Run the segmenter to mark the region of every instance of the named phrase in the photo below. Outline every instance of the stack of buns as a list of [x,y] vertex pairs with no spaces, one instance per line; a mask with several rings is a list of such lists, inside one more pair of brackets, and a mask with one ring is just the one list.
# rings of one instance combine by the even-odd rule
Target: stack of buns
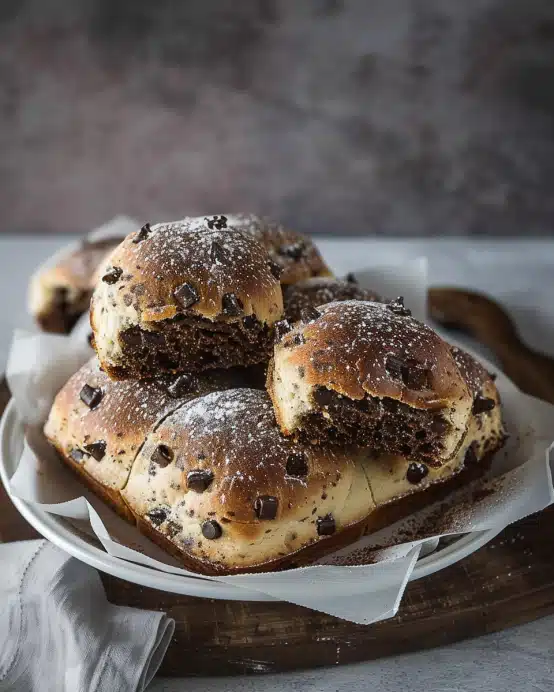
[[96,355],[73,376],[57,395],[43,431],[61,459],[95,493],[188,568],[202,574],[228,574],[289,568],[307,564],[421,507],[482,473],[504,439],[501,405],[493,377],[469,355],[447,344],[429,327],[414,319],[401,298],[388,301],[358,286],[354,276],[336,280],[311,240],[265,219],[249,215],[218,215],[145,226],[125,237],[98,266],[89,311]]

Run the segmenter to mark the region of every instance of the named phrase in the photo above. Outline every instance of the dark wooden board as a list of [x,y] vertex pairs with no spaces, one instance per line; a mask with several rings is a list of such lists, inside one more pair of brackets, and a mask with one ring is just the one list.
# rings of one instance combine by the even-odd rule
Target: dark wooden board
[[[526,622],[554,612],[554,510],[550,508],[507,528],[491,543],[460,562],[440,572],[408,585],[399,613],[395,618],[370,626],[360,626],[290,604],[218,601],[173,595],[135,585],[107,575],[101,575],[110,601],[118,604],[165,611],[176,620],[176,633],[159,673],[166,676],[219,675],[274,672],[363,661],[443,645]],[[548,367],[527,350],[519,360],[505,356],[512,365],[511,377],[531,393],[554,401],[554,387]],[[37,537],[36,533],[19,515],[1,488],[0,540],[4,542]],[[472,309],[490,309],[490,303],[478,303]],[[528,379],[529,369],[544,376]],[[452,300],[466,300],[462,295],[451,295]],[[453,321],[454,308],[450,308],[449,322]],[[479,338],[479,327],[470,330]],[[494,347],[494,339],[490,338],[487,345]],[[1,396],[7,401],[5,386]],[[506,333],[500,337],[506,342]]]

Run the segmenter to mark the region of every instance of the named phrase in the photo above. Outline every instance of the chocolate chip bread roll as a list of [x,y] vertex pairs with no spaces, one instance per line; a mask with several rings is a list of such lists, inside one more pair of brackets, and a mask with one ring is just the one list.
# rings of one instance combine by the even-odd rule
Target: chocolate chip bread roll
[[283,294],[285,318],[290,322],[296,322],[309,315],[314,308],[332,302],[355,300],[380,301],[380,297],[376,293],[362,288],[357,284],[354,275],[349,275],[346,280],[335,279],[330,277],[314,277],[284,288]]
[[237,385],[238,374],[233,371],[215,372],[200,376],[188,375],[169,376],[155,380],[115,382],[100,370],[97,359],[93,358],[72,376],[56,397],[44,429],[45,436],[55,448],[63,462],[78,474],[85,484],[125,518],[133,519],[119,493],[127,481],[135,456],[152,426],[159,420],[186,401],[215,390]]
[[283,309],[281,288],[273,264],[264,247],[250,235],[228,224],[225,216],[219,216],[146,226],[128,236],[112,253],[92,298],[91,317],[95,346],[100,362],[110,377],[117,379],[151,377],[170,372],[187,372],[268,362],[273,324],[281,317]]
[[283,286],[290,285],[312,277],[319,277],[332,276],[332,272],[327,266],[313,241],[308,237],[299,233],[286,229],[281,225],[266,218],[250,214],[229,214],[227,223],[249,233],[265,247],[271,258]]
[[85,241],[76,249],[60,257],[58,262],[40,269],[31,278],[28,299],[28,309],[42,330],[55,333],[69,333],[81,314],[88,310],[95,282],[94,278],[96,270],[109,253],[122,240],[119,238],[94,241]]
[[398,455],[436,466],[442,465],[456,454],[467,432],[472,406],[472,397],[451,352],[450,346],[429,327],[415,320],[400,300],[387,304],[357,301],[334,302],[314,310],[288,333],[277,330],[281,338],[276,344],[268,375],[268,388],[281,429],[285,435],[295,434],[315,444],[339,443],[369,446],[377,452]]
[[275,421],[269,397],[264,391],[244,389],[213,393],[185,404],[164,419],[148,436],[134,464],[127,484],[122,494],[142,531],[175,556],[188,568],[203,574],[224,574],[275,569],[301,564],[358,538],[364,531],[366,518],[373,508],[372,496],[361,464],[357,463],[348,449],[321,448],[296,443],[281,435]]

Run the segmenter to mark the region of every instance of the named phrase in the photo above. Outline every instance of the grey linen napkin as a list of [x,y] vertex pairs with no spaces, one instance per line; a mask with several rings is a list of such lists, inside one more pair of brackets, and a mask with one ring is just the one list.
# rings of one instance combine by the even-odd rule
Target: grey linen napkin
[[67,555],[47,541],[38,540],[0,545],[0,692],[99,692],[116,690],[120,692],[142,692],[153,678],[163,658],[174,631],[174,622],[162,613],[112,605],[107,600],[97,571]]

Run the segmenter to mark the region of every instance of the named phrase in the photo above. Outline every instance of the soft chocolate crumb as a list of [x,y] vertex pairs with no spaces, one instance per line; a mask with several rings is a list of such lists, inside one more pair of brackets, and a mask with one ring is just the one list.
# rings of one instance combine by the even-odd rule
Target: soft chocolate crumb
[[298,374],[301,379],[303,379],[305,376],[305,369],[303,366],[299,366],[298,370]]
[[122,275],[123,271],[120,267],[114,267],[107,271],[102,277],[102,281],[106,283],[111,285],[116,283]]
[[425,464],[417,462],[411,462],[408,467],[406,477],[409,483],[414,484],[418,484],[428,475],[429,471],[428,467]]
[[472,408],[472,412],[475,416],[484,412],[488,412],[494,409],[496,405],[495,399],[483,397],[481,394],[478,394],[474,400]]
[[255,315],[246,315],[242,321],[244,328],[249,331],[254,330],[260,327],[260,323],[258,319],[257,319]]
[[180,398],[185,395],[196,391],[198,387],[198,379],[194,375],[187,373],[175,377],[177,378],[168,386],[167,391],[170,396],[174,398]]
[[151,231],[150,223],[147,223],[142,226],[140,230],[132,241],[135,245],[141,242],[147,238]]
[[218,522],[214,520],[207,520],[202,525],[202,533],[205,538],[211,540],[218,539],[222,534],[222,529]]
[[166,340],[164,334],[160,332],[152,331],[148,330],[144,330],[142,334],[144,340],[146,344],[155,347],[164,348],[166,344]]
[[278,500],[275,496],[264,495],[257,498],[254,504],[254,510],[258,519],[263,520],[272,520],[276,518],[278,506]]
[[228,293],[223,295],[222,302],[222,306],[223,314],[227,316],[238,316],[242,314],[243,309],[243,305],[239,298],[233,293]]
[[275,339],[278,342],[288,333],[291,331],[292,327],[288,320],[284,319],[275,323],[274,327]]
[[191,283],[184,283],[173,290],[173,294],[176,301],[183,309],[189,308],[200,300],[200,296],[196,288]]
[[87,384],[85,384],[82,389],[79,396],[82,402],[92,410],[100,403],[103,397],[103,391],[99,388],[94,388]]
[[319,517],[316,522],[317,530],[318,535],[323,536],[331,535],[335,533],[336,529],[336,524],[332,514],[328,514],[323,517]]
[[282,276],[283,270],[278,264],[271,259],[269,259],[268,262],[268,266],[272,275],[273,275],[276,280],[280,280],[281,276]]
[[308,466],[305,454],[302,452],[291,452],[288,456],[286,464],[286,474],[291,477],[303,478],[307,476],[308,472]]
[[135,326],[121,332],[120,337],[124,344],[130,347],[137,347],[141,346],[142,342],[142,338],[141,331],[140,327]]
[[315,320],[319,318],[321,314],[314,306],[308,306],[301,310],[301,320],[307,323]]
[[173,458],[173,451],[167,446],[163,444],[159,444],[151,455],[151,460],[159,466],[163,468],[169,465]]
[[95,442],[85,445],[84,449],[96,460],[99,461],[105,456],[106,448],[106,441],[100,440]]
[[408,317],[412,315],[411,310],[405,307],[404,302],[404,298],[400,296],[395,300],[389,302],[386,306],[390,311],[399,316],[404,316]]
[[198,493],[204,492],[211,484],[214,478],[214,474],[209,470],[197,469],[199,470],[192,470],[187,473],[187,488]]
[[158,507],[153,509],[146,515],[150,520],[153,525],[158,526],[162,524],[166,520],[167,516],[167,512],[162,508]]

